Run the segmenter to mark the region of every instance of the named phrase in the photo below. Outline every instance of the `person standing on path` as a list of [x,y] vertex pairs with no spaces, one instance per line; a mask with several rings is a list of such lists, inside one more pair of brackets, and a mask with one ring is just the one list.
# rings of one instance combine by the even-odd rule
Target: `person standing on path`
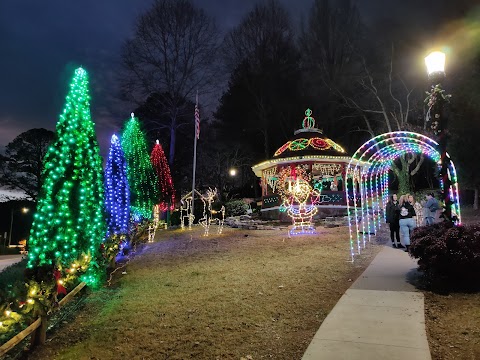
[[408,195],[402,195],[400,199],[400,213],[399,220],[400,230],[406,249],[405,251],[408,252],[410,245],[410,233],[416,226],[416,222],[415,218],[416,214],[413,206],[410,201],[413,201],[413,196],[406,194]]
[[440,208],[438,202],[435,198],[433,193],[428,193],[426,196],[427,201],[425,205],[425,219],[426,225],[431,225],[434,223],[436,215],[437,210]]
[[409,201],[413,206],[416,213],[416,218],[415,216],[416,222],[416,227],[419,227],[424,225],[424,219],[423,206],[417,201],[415,201],[413,196],[411,195],[410,194]]
[[[386,223],[388,223],[390,228],[390,236],[392,243],[392,247],[397,248],[405,248],[401,243],[400,238],[400,233],[399,216],[400,210],[399,203],[397,198],[397,194],[392,194],[389,200],[386,205]],[[398,245],[395,241],[395,236],[398,243]]]

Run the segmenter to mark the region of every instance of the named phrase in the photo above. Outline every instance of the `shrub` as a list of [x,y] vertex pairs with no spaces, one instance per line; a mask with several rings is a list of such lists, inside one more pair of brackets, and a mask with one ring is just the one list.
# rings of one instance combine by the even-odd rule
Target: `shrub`
[[225,206],[226,212],[226,216],[236,216],[243,215],[247,213],[248,205],[242,200],[234,200],[226,203]]
[[177,210],[173,211],[170,218],[170,222],[172,226],[179,226],[181,221],[180,217],[181,213],[180,210]]
[[25,287],[25,270],[27,262],[27,259],[22,259],[21,261],[10,266],[4,269],[0,274],[0,303],[10,302],[21,296],[25,295],[26,292]]
[[433,281],[443,281],[447,284],[465,287],[478,286],[478,275],[480,272],[480,224],[464,226],[454,226],[448,222],[442,222],[430,226],[426,226],[415,229],[412,235],[411,241],[410,252],[411,256],[418,259],[419,268]]

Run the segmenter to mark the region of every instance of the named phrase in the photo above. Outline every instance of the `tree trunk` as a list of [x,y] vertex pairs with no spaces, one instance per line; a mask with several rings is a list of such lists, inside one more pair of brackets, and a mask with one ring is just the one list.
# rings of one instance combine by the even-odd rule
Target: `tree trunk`
[[173,167],[175,152],[176,135],[176,131],[175,126],[171,126],[173,127],[170,127],[170,140],[169,159],[169,164],[171,170]]
[[410,188],[410,183],[409,179],[410,179],[408,162],[403,155],[400,158],[401,164],[401,168],[400,168],[394,164],[392,164],[392,169],[397,178],[399,183],[398,190],[398,194],[400,195],[404,195],[408,193],[410,193],[411,189]]
[[265,156],[267,160],[270,156],[271,156],[269,148],[269,143],[268,145],[269,139],[268,134],[268,130],[266,127],[264,130],[264,146]]
[[478,210],[479,194],[479,188],[477,187],[475,187],[474,192],[474,197],[473,208],[474,210]]

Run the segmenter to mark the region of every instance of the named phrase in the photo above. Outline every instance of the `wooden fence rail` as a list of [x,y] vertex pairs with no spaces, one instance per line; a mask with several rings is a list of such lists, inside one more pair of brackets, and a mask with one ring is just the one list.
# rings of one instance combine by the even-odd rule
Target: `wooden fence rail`
[[42,320],[43,319],[39,318],[37,320],[25,329],[16,335],[0,347],[0,356],[2,356],[17,345],[24,339],[29,335],[36,331],[41,325]]
[[[32,335],[32,346],[39,344],[44,344],[46,340],[47,318],[43,316],[41,316],[30,325],[0,347],[0,356],[2,356],[12,349],[27,337],[27,336]],[[70,301],[71,301],[76,294],[85,287],[86,283],[83,282],[78,285],[62,299],[59,303],[59,307],[63,306]]]

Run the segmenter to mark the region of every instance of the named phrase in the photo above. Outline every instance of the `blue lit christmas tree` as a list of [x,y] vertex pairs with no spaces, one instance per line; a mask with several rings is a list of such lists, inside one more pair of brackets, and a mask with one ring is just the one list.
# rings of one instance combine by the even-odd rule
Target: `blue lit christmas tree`
[[81,263],[84,269],[89,269],[82,280],[93,283],[96,279],[96,266],[91,266],[96,260],[106,229],[104,217],[104,196],[102,163],[93,123],[90,113],[90,98],[88,86],[88,73],[82,68],[77,68],[75,72],[66,101],[65,107],[56,126],[56,138],[49,148],[44,160],[44,169],[42,175],[42,186],[38,199],[37,208],[29,239],[28,269],[40,266],[49,266],[66,269]]
[[111,144],[105,169],[105,202],[107,226],[107,238],[109,235],[128,234],[128,225],[130,213],[130,195],[129,186],[127,178],[127,165],[119,138],[114,134],[111,139]]

